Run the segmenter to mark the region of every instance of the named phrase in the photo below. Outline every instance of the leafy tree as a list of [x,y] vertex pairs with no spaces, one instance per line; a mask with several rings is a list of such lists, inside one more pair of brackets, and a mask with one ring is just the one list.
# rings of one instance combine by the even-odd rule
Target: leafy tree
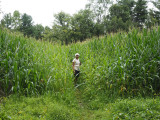
[[160,10],[160,0],[158,1],[153,1],[151,2],[155,5],[154,6]]
[[17,29],[20,27],[21,23],[21,17],[20,12],[16,10],[17,11],[14,11],[12,18],[12,28],[16,30]]
[[47,26],[44,28],[43,39],[46,40],[53,41],[53,30],[51,29]]
[[106,16],[108,8],[108,5],[114,0],[89,0],[90,2],[87,6],[86,4],[86,9],[88,9],[92,11],[93,11],[93,12],[95,15],[94,19],[95,18],[94,22],[95,21],[96,21],[95,28],[95,33],[99,38],[99,35],[104,33],[104,26],[102,24],[103,21],[102,21],[105,16]]
[[44,27],[40,24],[35,24],[37,25],[33,26],[33,30],[34,32],[33,36],[37,39],[42,39],[44,31]]
[[124,6],[116,4],[114,5],[112,5],[109,10],[110,14],[110,16],[111,18],[116,16],[118,19],[121,18],[122,18],[123,22],[126,22],[130,20],[130,16],[129,9],[127,6]]
[[11,13],[7,14],[6,13],[1,21],[2,26],[7,27],[5,28],[11,29],[12,19]]
[[54,32],[53,37],[57,39],[57,40],[61,40],[63,45],[64,43],[67,44],[70,42],[70,29],[71,31],[70,24],[71,20],[70,17],[71,19],[70,15],[63,12],[61,12],[59,13],[54,16],[55,18],[54,24],[53,26],[53,30]]
[[147,19],[146,25],[149,29],[150,28],[153,26],[158,24],[159,26],[160,22],[160,11],[150,10],[149,13],[149,15]]
[[129,9],[130,17],[133,22],[133,13],[134,15],[133,9],[136,2],[134,1],[136,0],[117,0],[118,4],[118,5],[126,7]]
[[131,21],[129,10],[129,8],[125,5],[115,4],[111,6],[109,10],[110,15],[109,13],[108,17],[104,18],[104,22],[103,20],[104,23],[103,23],[106,28],[108,32],[117,32],[119,30],[123,30],[128,31]]
[[72,40],[73,38],[72,42],[76,42],[81,39],[82,35],[83,34],[79,31],[81,31],[80,28],[82,26],[81,23],[82,16],[79,14],[74,14],[74,15],[71,20],[71,30],[72,28],[71,32]]
[[152,2],[154,5],[158,10],[150,10],[150,14],[151,18],[155,21],[152,21],[156,24],[160,25],[160,0],[158,1],[154,2],[156,1],[152,1]]
[[107,29],[108,32],[118,32],[120,30],[126,30],[128,28],[127,24],[123,22],[122,18],[118,18],[115,16],[111,19],[112,20],[108,22],[109,25]]
[[32,17],[31,16],[26,14],[25,12],[24,14],[23,14],[21,19],[22,23],[20,27],[20,31],[25,35],[23,36],[29,36],[27,37],[32,36],[33,36],[33,24]]
[[104,18],[101,16],[106,15],[107,9],[109,4],[111,4],[113,0],[89,0],[89,4],[86,5],[86,8],[89,9],[94,12],[96,16],[96,20],[99,21],[100,21]]
[[94,33],[97,37],[98,35],[98,40],[99,38],[99,36],[105,33],[105,25],[104,27],[102,22],[100,23],[96,22],[94,25]]
[[1,21],[2,26],[7,28],[10,29],[14,30],[18,30],[19,26],[20,28],[21,20],[21,16],[19,12],[20,11],[14,11],[13,15],[13,17],[11,13],[5,14],[2,20]]
[[75,41],[75,42],[79,39],[80,41],[84,41],[83,40],[92,36],[94,31],[94,26],[93,17],[94,19],[93,13],[89,10],[80,10],[79,12],[72,17],[72,35]]
[[142,27],[146,21],[148,12],[147,11],[147,2],[144,0],[138,0],[136,3],[136,7],[134,9],[134,20],[137,24],[138,27]]

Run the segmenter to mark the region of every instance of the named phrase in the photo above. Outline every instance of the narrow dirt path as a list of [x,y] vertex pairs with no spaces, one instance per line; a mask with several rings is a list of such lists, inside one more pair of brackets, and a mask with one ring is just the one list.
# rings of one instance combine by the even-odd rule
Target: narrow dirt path
[[82,112],[81,113],[81,117],[77,120],[91,120],[95,119],[94,116],[94,112],[91,110],[89,110],[87,105],[83,100],[81,91],[77,88],[76,87],[75,94],[75,95],[78,101],[79,106]]
[[82,109],[86,108],[86,106],[83,101],[82,98],[82,96],[80,91],[77,87],[75,91],[76,97],[77,98],[80,108],[82,108]]

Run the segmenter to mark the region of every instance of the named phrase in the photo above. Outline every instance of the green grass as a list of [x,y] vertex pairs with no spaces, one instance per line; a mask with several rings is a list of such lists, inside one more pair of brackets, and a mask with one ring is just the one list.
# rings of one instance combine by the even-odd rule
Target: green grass
[[123,120],[121,119],[130,120],[156,120],[160,119],[160,100],[159,98],[151,99],[145,99],[141,98],[137,99],[118,99],[114,102],[113,103],[103,104],[100,109],[94,110],[89,109],[87,105],[83,105],[77,104],[77,106],[72,107],[63,102],[59,102],[55,100],[54,96],[50,95],[42,95],[44,96],[36,97],[23,97],[17,98],[17,96],[11,96],[8,100],[7,98],[3,100],[0,106],[0,119],[5,120],[23,120],[21,119],[28,120],[80,120]]
[[[131,30],[127,33],[123,32],[124,33],[111,34],[106,37],[99,40],[95,38],[91,40],[81,43],[71,44],[67,46],[44,41],[37,41],[32,38],[26,38],[16,33],[12,33],[3,29],[0,30],[0,95],[8,96],[12,94],[13,96],[9,98],[5,104],[0,104],[1,108],[0,110],[1,116],[5,119],[9,118],[10,115],[12,119],[32,119],[53,119],[106,119],[106,117],[112,119],[142,119],[146,115],[146,119],[151,117],[158,119],[159,102],[156,103],[156,110],[151,112],[155,115],[154,116],[147,111],[147,109],[152,109],[152,106],[147,106],[154,101],[152,98],[159,95],[160,83],[160,71],[159,73],[160,65],[160,27],[152,29],[152,31],[144,29],[142,31],[135,29]],[[74,89],[72,66],[72,61],[76,52],[80,53],[80,61],[82,62],[80,78],[78,80],[79,87]],[[112,106],[109,109],[109,113],[106,112],[106,106]],[[127,105],[131,106],[132,111],[125,108]],[[144,107],[139,105],[144,102],[146,109],[141,109]],[[47,106],[48,112],[44,115],[45,106]],[[121,104],[124,108],[121,114]],[[28,96],[28,98],[22,97],[20,96]],[[143,99],[141,98],[151,97],[147,99]],[[22,109],[23,104],[26,109]],[[133,99],[137,97],[141,99]],[[138,113],[134,112],[138,109]],[[120,99],[117,104],[117,99]],[[29,103],[25,103],[26,100]],[[47,94],[52,94],[51,96]]]

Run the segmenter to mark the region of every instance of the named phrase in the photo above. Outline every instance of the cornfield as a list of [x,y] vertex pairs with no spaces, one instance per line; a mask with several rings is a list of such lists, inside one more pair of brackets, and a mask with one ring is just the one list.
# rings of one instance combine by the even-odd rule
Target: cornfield
[[74,54],[78,52],[80,55],[80,60],[82,64],[81,68],[81,72],[79,80],[79,88],[83,94],[86,99],[97,99],[101,98],[104,100],[115,97],[141,96],[145,96],[158,94],[160,87],[160,27],[150,30],[144,29],[141,31],[137,29],[130,30],[128,33],[123,32],[115,34],[108,34],[107,37],[102,38],[99,40],[95,38],[92,39],[83,43],[77,43],[66,46],[45,41],[37,41],[32,38],[26,38],[16,33],[11,33],[6,30],[0,29],[0,90],[6,95],[13,93],[27,95],[37,95],[42,94],[46,92],[52,92],[59,97],[70,99],[70,100],[74,98],[74,90],[76,89],[73,82],[74,78],[72,70],[72,61],[74,57]]

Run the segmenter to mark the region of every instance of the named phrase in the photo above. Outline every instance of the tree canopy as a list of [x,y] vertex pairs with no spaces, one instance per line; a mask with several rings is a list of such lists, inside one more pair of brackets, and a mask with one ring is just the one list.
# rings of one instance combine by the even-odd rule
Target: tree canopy
[[81,42],[90,37],[95,36],[99,37],[101,35],[106,35],[107,33],[116,32],[121,31],[119,30],[127,31],[134,26],[135,27],[141,27],[139,28],[145,27],[149,28],[153,26],[154,25],[159,25],[160,23],[160,1],[151,1],[154,4],[154,9],[149,9],[148,11],[147,3],[150,2],[150,1],[142,0],[116,0],[116,3],[112,0],[89,0],[89,4],[87,4],[85,9],[84,10],[80,10],[76,13],[74,15],[70,15],[62,11],[54,15],[54,19],[52,27],[44,26],[40,25],[42,24],[36,24],[35,26],[31,16],[27,14],[26,13],[22,14],[18,11],[17,10],[12,13],[14,14],[8,13],[4,15],[2,20],[1,21],[1,26],[5,27],[14,31],[18,31],[22,32],[25,36],[31,37],[35,37],[37,39],[50,40],[48,41],[60,42],[63,44],[68,44],[74,42],[81,41]]

